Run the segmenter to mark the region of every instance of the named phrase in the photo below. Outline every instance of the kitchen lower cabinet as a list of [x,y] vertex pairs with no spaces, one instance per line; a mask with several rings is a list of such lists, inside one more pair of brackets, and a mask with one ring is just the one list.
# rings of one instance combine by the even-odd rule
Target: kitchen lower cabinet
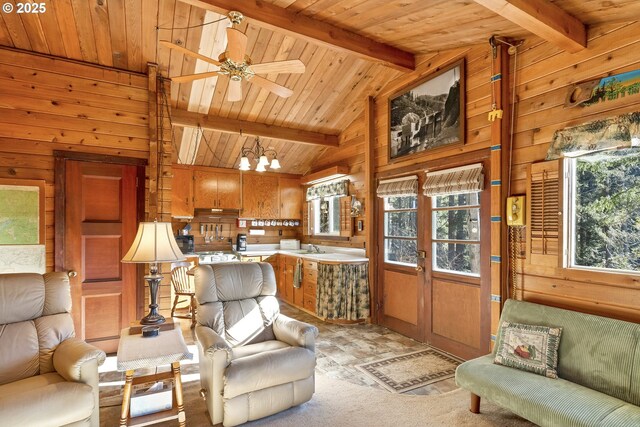
[[[315,290],[317,274],[316,262],[310,262],[294,256],[280,255],[280,279],[282,291],[280,293],[280,298],[292,305],[315,315]],[[300,287],[296,288],[294,285],[294,276],[298,263],[300,263],[302,276]]]

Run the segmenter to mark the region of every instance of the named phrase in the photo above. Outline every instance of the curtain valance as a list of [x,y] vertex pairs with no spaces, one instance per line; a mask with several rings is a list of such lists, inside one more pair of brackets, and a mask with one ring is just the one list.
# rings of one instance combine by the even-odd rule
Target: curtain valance
[[414,175],[412,176],[386,180],[380,182],[377,188],[377,197],[389,197],[391,196],[396,197],[418,195],[418,177]]
[[309,187],[306,192],[306,200],[308,201],[321,198],[330,197],[340,197],[348,195],[348,190],[349,180],[343,180],[325,184],[320,184]]
[[550,146],[547,153],[546,160],[552,160],[564,157],[574,157],[598,151],[619,148],[640,147],[640,111],[605,119],[592,121],[578,126],[564,128],[555,132]]
[[434,196],[447,195],[482,191],[484,183],[483,167],[481,163],[476,164],[431,172],[426,172],[426,180],[423,186],[424,195],[432,197]]

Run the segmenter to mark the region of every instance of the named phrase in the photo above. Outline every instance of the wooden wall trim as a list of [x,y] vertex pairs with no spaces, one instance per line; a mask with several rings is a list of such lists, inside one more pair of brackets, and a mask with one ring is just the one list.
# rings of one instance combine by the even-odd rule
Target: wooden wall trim
[[547,0],[473,0],[506,19],[555,44],[571,53],[575,53],[584,49],[587,44],[587,34],[585,25],[575,17],[569,14],[555,4]]
[[228,133],[262,137],[275,139],[297,143],[333,147],[338,147],[339,144],[338,135],[334,135],[294,128],[272,125],[268,124],[225,117],[221,117],[178,109],[174,109],[172,116],[172,124],[176,126],[196,127]]
[[375,205],[376,198],[375,189],[375,167],[374,163],[375,155],[375,116],[374,111],[375,105],[373,97],[370,96],[366,98],[364,105],[364,118],[365,122],[364,131],[364,141],[365,145],[364,156],[364,188],[365,200],[364,204],[365,218],[365,252],[370,261],[368,268],[370,286],[371,318],[374,323],[378,323],[377,290],[377,271],[373,262],[376,258],[379,246],[376,236],[377,227],[373,226],[376,224]]
[[106,155],[91,153],[80,152],[60,150],[54,150],[53,153],[54,158],[66,160],[74,160],[88,162],[108,163],[129,165],[142,166],[146,166],[148,163],[147,159],[130,157],[121,157],[110,155]]

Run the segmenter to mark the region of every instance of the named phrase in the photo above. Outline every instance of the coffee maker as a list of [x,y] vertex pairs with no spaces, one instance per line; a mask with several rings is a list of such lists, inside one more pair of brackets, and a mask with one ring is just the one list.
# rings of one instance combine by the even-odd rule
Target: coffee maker
[[236,246],[236,250],[239,251],[246,251],[247,249],[247,238],[246,234],[239,234],[237,235]]

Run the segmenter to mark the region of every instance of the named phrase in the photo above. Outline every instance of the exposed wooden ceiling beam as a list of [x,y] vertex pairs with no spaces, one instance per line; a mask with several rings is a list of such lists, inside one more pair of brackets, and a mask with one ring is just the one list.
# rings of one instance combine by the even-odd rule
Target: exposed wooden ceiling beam
[[259,26],[297,37],[301,37],[313,43],[319,43],[334,49],[338,49],[357,55],[366,59],[376,61],[401,71],[415,71],[415,58],[414,54],[386,44],[381,43],[332,24],[314,19],[286,9],[258,0],[179,0],[185,3],[222,14],[226,14],[232,10],[240,12]]
[[257,136],[299,143],[332,147],[339,146],[338,135],[333,135],[291,128],[277,126],[241,120],[220,117],[197,113],[179,109],[172,109],[172,124],[178,126],[195,127],[229,133]]
[[497,14],[571,53],[575,53],[585,48],[587,43],[586,27],[582,22],[547,0],[473,0],[477,3],[491,10]]

